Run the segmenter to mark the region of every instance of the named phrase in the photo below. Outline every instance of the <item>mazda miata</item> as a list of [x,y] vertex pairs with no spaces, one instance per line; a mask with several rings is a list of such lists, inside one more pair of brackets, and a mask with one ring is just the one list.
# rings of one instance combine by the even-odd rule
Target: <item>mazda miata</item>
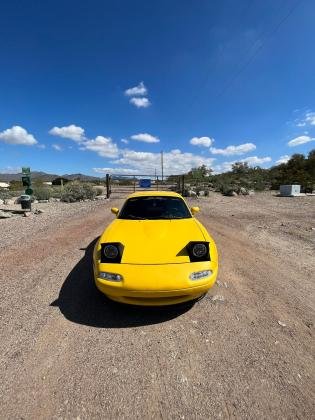
[[129,304],[154,306],[175,304],[197,299],[201,297],[214,285],[218,270],[218,258],[217,249],[214,241],[205,228],[194,216],[199,211],[199,207],[192,207],[190,210],[182,196],[173,192],[155,191],[157,192],[138,192],[130,195],[126,200],[120,212],[118,208],[110,209],[117,217],[105,230],[95,245],[93,257],[93,266],[95,283],[98,289],[112,300]]

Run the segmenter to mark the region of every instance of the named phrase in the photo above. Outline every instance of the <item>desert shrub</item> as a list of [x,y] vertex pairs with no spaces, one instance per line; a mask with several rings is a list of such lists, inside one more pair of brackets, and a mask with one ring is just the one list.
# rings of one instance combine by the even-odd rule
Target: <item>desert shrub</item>
[[103,195],[105,190],[105,188],[101,186],[94,186],[93,189],[95,191],[97,196]]
[[76,182],[69,183],[64,187],[61,193],[61,201],[68,202],[75,202],[80,201],[86,199],[91,199],[95,198],[96,194],[96,192],[91,185],[86,183],[82,183],[75,181]]
[[220,187],[220,191],[223,195],[228,196],[233,196],[233,193],[236,192],[236,187],[232,185],[228,184],[222,184]]
[[[11,191],[19,191],[23,190],[23,186],[22,181],[13,180],[11,181],[10,182],[10,187],[9,187]],[[17,195],[16,193],[15,195]]]
[[62,191],[62,187],[60,186],[52,186],[51,191],[51,197],[54,198],[61,198]]
[[50,197],[51,199],[52,193],[51,188],[47,187],[35,187],[33,191],[33,196],[36,197],[37,200],[49,200]]
[[9,199],[17,195],[16,191],[14,192],[6,189],[2,189],[1,187],[0,192],[0,199],[5,200],[5,199]]

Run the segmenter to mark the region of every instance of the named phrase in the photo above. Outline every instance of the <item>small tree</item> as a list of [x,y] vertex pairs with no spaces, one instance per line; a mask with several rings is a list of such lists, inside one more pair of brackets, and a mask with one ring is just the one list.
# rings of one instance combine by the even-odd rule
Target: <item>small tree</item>
[[232,173],[236,174],[243,175],[248,173],[250,168],[247,162],[234,162],[236,163],[232,164]]

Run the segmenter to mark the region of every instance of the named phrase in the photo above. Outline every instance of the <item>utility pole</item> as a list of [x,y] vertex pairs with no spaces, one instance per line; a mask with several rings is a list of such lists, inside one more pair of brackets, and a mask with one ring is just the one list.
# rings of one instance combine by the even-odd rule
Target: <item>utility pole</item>
[[163,181],[164,177],[163,176],[164,172],[164,168],[163,155],[163,151],[161,151],[161,173],[162,183],[163,185]]

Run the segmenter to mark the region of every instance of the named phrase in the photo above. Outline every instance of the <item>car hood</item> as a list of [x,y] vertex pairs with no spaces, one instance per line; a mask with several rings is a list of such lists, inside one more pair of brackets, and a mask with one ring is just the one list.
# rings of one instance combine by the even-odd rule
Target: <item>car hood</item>
[[119,242],[123,244],[124,248],[121,263],[134,264],[158,264],[181,263],[186,263],[190,261],[188,254],[185,248],[190,241],[205,241],[205,238],[197,221],[193,218],[188,219],[164,220],[131,220],[117,219],[111,223],[100,238],[100,243],[109,242]]

